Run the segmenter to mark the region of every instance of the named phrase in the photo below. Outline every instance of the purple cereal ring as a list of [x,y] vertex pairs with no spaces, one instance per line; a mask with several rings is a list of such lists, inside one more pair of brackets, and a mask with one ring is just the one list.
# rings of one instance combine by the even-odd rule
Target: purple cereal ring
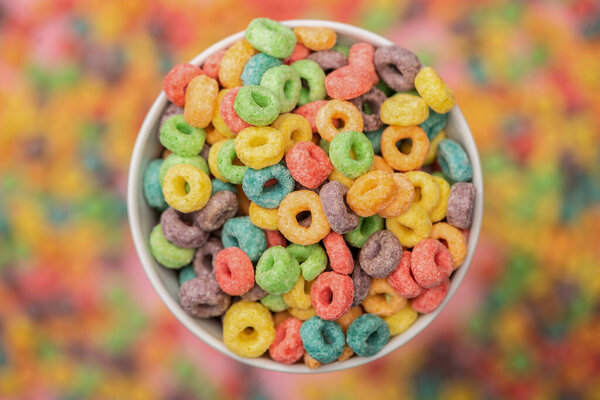
[[196,248],[201,246],[207,241],[209,234],[197,226],[193,225],[192,220],[192,215],[181,213],[170,207],[163,212],[160,218],[163,234],[166,239],[177,246],[187,248]]
[[374,61],[375,67],[380,78],[391,88],[396,91],[408,91],[414,89],[414,82],[415,78],[422,66],[420,61],[416,55],[408,50],[399,46],[393,45],[394,46],[378,47],[374,54]]
[[447,207],[446,217],[449,224],[461,229],[466,229],[470,227],[472,223],[475,195],[476,189],[472,183],[464,182],[459,182],[452,185],[449,195]]
[[362,269],[370,276],[374,278],[386,278],[398,265],[402,256],[402,245],[395,235],[390,230],[382,230],[376,232],[369,237],[360,251],[359,256],[359,262]]
[[223,314],[229,306],[231,301],[231,297],[222,291],[214,277],[206,276],[202,276],[191,279],[183,283],[180,288],[179,293],[180,303],[185,312],[194,317],[199,318],[206,318],[215,317]]
[[321,187],[319,194],[324,212],[332,230],[340,234],[344,234],[351,231],[357,227],[359,223],[359,218],[354,212],[350,210],[345,201],[345,196],[349,189],[339,181],[331,181]]
[[348,60],[346,56],[342,53],[334,50],[325,50],[321,51],[318,51],[311,54],[305,58],[315,61],[323,70],[326,74],[331,71],[342,67],[348,65]]
[[209,150],[210,152],[210,147],[209,145],[205,143],[200,153],[200,156],[204,158],[206,160],[208,160]]
[[235,216],[238,210],[238,201],[235,193],[228,191],[218,191],[212,195],[204,207],[195,213],[194,220],[196,225],[202,229],[209,232],[219,229],[226,221]]
[[[388,98],[385,93],[375,87],[374,87],[366,93],[354,99],[350,100],[361,112],[363,119],[364,131],[368,132],[376,130],[380,128],[384,125],[380,118],[380,111],[382,103]],[[366,114],[363,108],[365,104],[370,108],[371,112],[370,114]]]
[[213,261],[217,254],[224,248],[220,239],[212,237],[204,245],[196,250],[193,261],[194,271],[197,276],[214,276]]
[[249,302],[257,301],[261,299],[267,295],[267,292],[265,291],[256,284],[254,284],[254,286],[247,292],[241,295],[241,298],[246,301],[251,301]]
[[364,272],[359,263],[355,261],[354,271],[351,276],[353,282],[354,292],[352,307],[353,306],[359,305],[368,295],[371,283],[371,277]]

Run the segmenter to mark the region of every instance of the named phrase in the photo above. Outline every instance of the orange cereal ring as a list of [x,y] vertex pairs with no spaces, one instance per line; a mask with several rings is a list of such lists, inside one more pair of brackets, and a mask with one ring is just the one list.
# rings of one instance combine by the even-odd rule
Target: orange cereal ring
[[[291,242],[302,245],[308,245],[316,243],[323,239],[330,232],[330,227],[322,207],[319,195],[313,191],[307,190],[299,190],[290,193],[283,199],[279,207],[278,214],[278,226],[281,233]],[[311,214],[311,224],[307,227],[303,227],[297,220],[297,215],[308,210]]]
[[246,39],[241,39],[231,45],[226,51],[222,58],[219,66],[218,75],[219,80],[224,88],[232,88],[243,85],[241,77],[246,62],[257,52]]
[[212,120],[212,124],[217,131],[222,135],[220,136],[231,138],[235,136],[235,134],[231,132],[227,124],[224,120],[221,114],[220,110],[220,106],[221,102],[226,94],[232,90],[230,89],[222,89],[218,94],[217,99],[217,103],[213,115]]
[[315,51],[326,50],[330,49],[335,45],[337,38],[336,32],[332,29],[324,27],[295,27],[294,32],[298,41],[309,49]]
[[218,83],[213,79],[205,75],[199,75],[190,81],[187,87],[185,97],[184,118],[187,123],[193,127],[204,128],[210,123],[215,111],[219,89]]
[[[352,131],[363,132],[363,120],[361,112],[351,103],[343,100],[330,100],[325,106],[321,107],[317,113],[316,122],[317,131],[322,138],[327,141],[331,141],[340,131]],[[343,121],[343,128],[339,129],[336,127],[338,118]]]
[[422,240],[429,237],[432,229],[432,224],[428,213],[421,206],[413,203],[408,211],[397,217],[386,219],[386,228],[392,232],[399,240],[404,247],[412,247]]
[[412,183],[404,174],[398,173],[394,173],[392,177],[395,185],[394,197],[391,203],[384,209],[378,212],[379,215],[384,218],[393,218],[401,215],[409,209],[415,197],[415,191]]
[[[209,199],[211,194],[211,181],[207,174],[194,166],[187,164],[179,164],[170,168],[167,172],[163,181],[163,192],[166,202],[173,208],[178,211],[185,213],[193,212],[202,209]],[[186,191],[186,183],[190,188]]]
[[296,143],[303,141],[312,141],[313,136],[310,124],[306,118],[298,114],[286,113],[278,116],[278,117],[270,126],[284,133],[286,140],[286,152],[290,150]]
[[[406,127],[394,126],[390,126],[384,130],[381,139],[381,152],[386,162],[394,169],[400,171],[407,171],[417,169],[421,167],[427,155],[429,148],[429,141],[424,130],[417,126]],[[412,145],[410,153],[404,154],[396,147],[397,143],[404,139],[411,139]]]
[[356,179],[348,191],[346,198],[349,207],[358,215],[364,217],[369,217],[386,208],[392,201],[394,197],[395,185],[391,173],[382,171],[370,171],[361,176]]
[[444,222],[433,224],[430,235],[431,238],[439,240],[448,247],[453,260],[455,269],[459,267],[463,263],[467,253],[467,241],[463,233],[458,229]]
[[228,138],[224,136],[211,124],[205,128],[206,138],[205,137],[206,144],[211,145],[211,146],[217,142]]
[[407,304],[407,300],[398,294],[385,278],[381,278],[372,280],[367,297],[363,300],[362,305],[366,312],[383,317],[388,317],[397,313]]
[[394,169],[388,165],[386,161],[381,156],[375,155],[374,154],[373,160],[373,164],[371,168],[371,171],[382,171],[392,173],[394,173]]

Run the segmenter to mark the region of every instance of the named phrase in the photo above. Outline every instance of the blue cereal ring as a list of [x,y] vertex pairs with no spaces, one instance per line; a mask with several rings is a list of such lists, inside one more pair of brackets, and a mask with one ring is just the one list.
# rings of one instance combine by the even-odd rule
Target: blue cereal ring
[[447,114],[441,114],[437,113],[431,109],[429,109],[429,116],[424,122],[419,125],[426,133],[430,141],[434,139],[439,132],[445,127],[447,118]]
[[221,191],[230,191],[234,193],[237,193],[237,187],[234,185],[230,183],[224,182],[218,179],[212,179],[211,182],[211,196],[215,193]]
[[314,316],[303,323],[300,329],[300,335],[305,349],[310,356],[321,363],[329,363],[337,360],[342,353],[345,347],[345,339],[343,329],[334,321],[330,321],[324,320],[317,316]]
[[244,251],[252,261],[257,261],[267,248],[267,243],[264,231],[252,224],[248,216],[229,219],[223,226],[221,238],[224,248],[237,247]]
[[380,155],[381,153],[381,139],[383,132],[387,126],[383,126],[382,128],[373,131],[367,132],[365,132],[365,134],[371,143],[374,151],[374,154]]
[[358,355],[362,357],[369,357],[379,352],[389,340],[390,336],[390,331],[386,322],[381,318],[373,314],[363,314],[354,320],[348,329],[346,335],[346,340],[349,347]]
[[[242,184],[242,188],[247,197],[252,201],[264,208],[272,209],[278,207],[285,196],[294,190],[295,183],[288,169],[279,163],[259,170],[249,168],[244,176]],[[264,186],[270,179],[276,179],[277,183],[268,187]]]
[[196,277],[193,264],[191,264],[186,266],[179,270],[179,278],[178,276],[179,285],[181,285],[187,281]]
[[259,85],[264,74],[269,69],[283,64],[283,62],[279,59],[263,53],[258,53],[250,58],[244,67],[241,77],[244,85]]
[[440,166],[443,173],[450,179],[455,182],[464,182],[472,179],[472,167],[468,156],[460,144],[451,139],[444,139],[439,144],[437,150],[437,161]]
[[143,192],[146,200],[149,206],[162,211],[168,208],[168,205],[165,200],[159,180],[159,173],[164,159],[155,159],[148,164],[144,173],[143,184]]

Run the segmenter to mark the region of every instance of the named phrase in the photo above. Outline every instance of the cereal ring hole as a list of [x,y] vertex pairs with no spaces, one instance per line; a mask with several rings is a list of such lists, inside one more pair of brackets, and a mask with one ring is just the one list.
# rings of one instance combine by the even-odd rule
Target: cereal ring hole
[[252,137],[251,137],[248,143],[249,146],[255,148],[261,147],[267,144],[268,143],[268,139],[264,136],[260,135],[256,135]]
[[189,135],[190,134],[193,132],[192,127],[186,123],[181,121],[178,121],[175,126],[177,130],[183,134]]
[[333,295],[333,291],[328,287],[322,290],[319,295],[320,299],[319,297],[320,302],[324,305],[328,305],[332,303]]
[[251,341],[255,339],[257,335],[257,332],[255,328],[250,326],[242,330],[239,335],[239,339],[242,341]]
[[306,219],[310,217],[312,218],[312,215],[310,211],[309,210],[305,210],[303,211],[302,211],[296,215],[296,220],[299,224]]
[[366,115],[372,115],[373,113],[373,109],[374,107],[372,103],[368,101],[364,101],[362,104],[362,112]]
[[263,188],[269,188],[274,186],[278,184],[280,182],[275,178],[271,178],[264,184]]
[[413,144],[411,138],[405,138],[396,142],[396,148],[403,154],[408,155],[411,153]]
[[295,91],[294,84],[294,82],[291,78],[284,83],[283,90],[284,94],[287,99],[291,99],[294,95]]
[[367,345],[376,345],[381,342],[380,335],[380,329],[377,329],[368,336],[365,341]]
[[255,90],[254,89],[251,93],[251,97],[252,99],[259,107],[264,108],[268,106],[269,106],[270,102],[271,99],[263,93]]

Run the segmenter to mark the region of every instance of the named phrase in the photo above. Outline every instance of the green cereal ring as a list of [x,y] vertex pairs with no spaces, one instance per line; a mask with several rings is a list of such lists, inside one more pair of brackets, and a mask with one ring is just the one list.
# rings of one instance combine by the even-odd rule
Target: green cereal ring
[[344,235],[344,239],[352,246],[357,248],[361,248],[372,234],[383,229],[384,225],[384,219],[377,215],[364,218],[359,216],[359,223],[357,227],[353,230],[345,234]]
[[321,67],[313,60],[302,59],[291,64],[291,67],[298,73],[299,77],[307,82],[308,88],[304,87],[301,88],[298,103],[299,106],[315,101],[325,99],[326,95],[325,82],[325,74]]
[[323,149],[329,157],[329,154],[330,142],[326,141],[326,140],[321,138],[319,142],[319,147]]
[[241,184],[244,176],[248,168],[247,166],[234,165],[233,163],[236,157],[234,140],[232,139],[223,144],[218,153],[217,158],[217,167],[222,176],[230,182],[234,184]]
[[274,246],[266,250],[260,258],[256,266],[256,274],[255,278],[256,282],[262,289],[271,294],[284,294],[291,290],[298,280],[300,273],[300,268],[298,262],[295,258],[291,256],[285,248],[281,246]]
[[295,69],[287,65],[283,65],[271,68],[264,73],[261,80],[260,85],[269,89],[278,96],[280,106],[279,113],[285,113],[290,111],[296,107],[302,86],[300,78]]
[[285,310],[289,308],[289,305],[285,303],[284,299],[283,299],[282,295],[268,294],[259,301],[270,310],[274,312],[280,312]]
[[280,109],[280,103],[278,95],[271,90],[265,87],[253,85],[242,86],[238,92],[234,102],[234,110],[242,120],[252,125],[259,126],[265,126],[270,124],[278,117]]
[[341,45],[336,45],[330,50],[334,50],[341,53],[346,56],[347,59],[349,55],[349,50],[350,50],[349,46]]
[[[358,177],[369,171],[372,166],[374,153],[373,147],[369,139],[362,133],[354,131],[346,131],[338,134],[334,137],[330,144],[329,155],[333,166],[345,176],[353,179]],[[351,158],[350,151],[354,151],[355,159]]]
[[148,164],[144,173],[143,184],[143,191],[148,205],[161,211],[167,209],[168,205],[165,200],[159,180],[159,172],[164,160],[162,159],[155,159]]
[[168,268],[178,269],[188,264],[192,261],[195,252],[195,248],[185,248],[179,247],[168,241],[163,235],[161,225],[157,224],[150,233],[149,244],[151,253],[156,260],[162,265]]
[[314,244],[306,246],[295,244],[291,244],[286,248],[292,257],[294,257],[299,262],[303,277],[305,281],[311,281],[316,278],[319,274],[325,270],[327,263],[327,258],[326,253],[322,247],[317,244]]
[[167,119],[162,125],[160,129],[160,141],[162,145],[174,153],[183,156],[194,156],[200,153],[204,145],[206,135],[204,129],[190,126],[185,120],[183,114],[178,114]]
[[198,155],[196,156],[183,156],[173,153],[166,158],[164,160],[160,169],[159,174],[159,180],[161,187],[168,170],[172,167],[176,165],[184,164],[188,164],[193,166],[199,169],[204,172],[208,175],[210,174],[207,162],[204,158]]
[[284,58],[289,57],[292,53],[296,44],[297,39],[293,31],[289,28],[276,21],[266,18],[255,18],[248,25],[245,36],[249,43],[256,49],[264,53],[277,58]]

